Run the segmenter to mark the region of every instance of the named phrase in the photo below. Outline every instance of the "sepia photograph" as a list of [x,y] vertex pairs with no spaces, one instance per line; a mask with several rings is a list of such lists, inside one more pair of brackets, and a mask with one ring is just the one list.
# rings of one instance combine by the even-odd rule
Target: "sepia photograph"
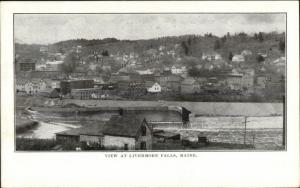
[[13,15],[14,76],[15,128],[15,152],[60,151],[96,151],[100,152],[111,151],[150,151],[194,151],[285,151],[287,146],[286,121],[286,86],[287,80],[286,13],[99,13],[89,14],[61,13],[57,14],[17,13]]

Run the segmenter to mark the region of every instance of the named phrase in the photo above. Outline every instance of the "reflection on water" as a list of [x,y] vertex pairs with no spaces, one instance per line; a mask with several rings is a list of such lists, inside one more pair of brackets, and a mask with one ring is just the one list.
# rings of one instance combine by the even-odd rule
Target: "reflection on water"
[[32,138],[46,139],[50,139],[55,138],[55,133],[60,132],[67,130],[68,130],[71,128],[80,127],[63,123],[53,123],[39,122],[39,125],[34,129],[21,134],[18,134],[17,137]]

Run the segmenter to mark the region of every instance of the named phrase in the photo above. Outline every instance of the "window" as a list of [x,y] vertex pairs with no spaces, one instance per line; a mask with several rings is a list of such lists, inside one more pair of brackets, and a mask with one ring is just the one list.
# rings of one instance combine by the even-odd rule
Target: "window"
[[128,150],[128,144],[124,144],[124,150]]
[[146,136],[146,132],[147,132],[146,126],[142,126],[141,128],[141,132],[142,136]]

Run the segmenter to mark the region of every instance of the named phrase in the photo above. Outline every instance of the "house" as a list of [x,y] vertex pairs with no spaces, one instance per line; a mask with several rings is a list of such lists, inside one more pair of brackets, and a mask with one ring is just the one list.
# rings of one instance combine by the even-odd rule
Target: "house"
[[208,53],[203,53],[202,55],[202,59],[205,60],[211,61],[214,60],[218,60],[222,59],[221,55],[215,52],[206,52]]
[[200,93],[200,84],[193,78],[188,78],[184,79],[181,83],[181,93],[182,95],[187,94],[191,94]]
[[62,69],[62,67],[63,61],[49,61],[51,62],[46,62],[46,70],[49,71],[61,71]]
[[283,74],[285,74],[286,64],[286,59],[285,57],[281,57],[277,59],[272,62],[272,65],[274,65],[276,69],[277,72]]
[[141,79],[144,81],[153,81],[154,83],[155,79],[155,78],[154,74],[144,74],[146,75],[141,75]]
[[176,92],[180,92],[180,84],[183,79],[181,76],[177,75],[171,75],[167,81],[166,83],[166,87],[167,87],[172,90],[172,91],[178,93]]
[[47,67],[45,62],[39,61],[41,62],[37,62],[35,65],[35,70],[41,71],[45,71]]
[[166,47],[164,46],[159,46],[159,51],[161,51],[165,50]]
[[252,55],[252,51],[248,50],[243,50],[241,53],[242,56],[246,57],[247,56],[251,56]]
[[145,84],[148,92],[151,93],[160,93],[162,88],[161,87],[157,82],[153,83],[154,82],[146,82]]
[[86,88],[82,89],[71,89],[71,97],[75,99],[85,100],[86,99],[95,99],[100,98],[100,97],[102,93],[102,92],[101,88]]
[[60,82],[61,92],[64,95],[71,93],[71,90],[74,89],[79,89],[94,88],[94,80],[64,80]]
[[24,81],[23,79],[22,81],[17,83],[17,89],[20,91],[24,91],[28,94],[30,94],[30,95],[39,93],[41,90],[45,90],[46,88],[46,84],[43,80],[39,79],[36,79],[32,78],[34,79]]
[[173,65],[171,68],[172,75],[173,74],[182,74],[186,71],[186,67],[184,66],[177,65]]
[[34,71],[35,69],[35,64],[36,64],[35,62],[25,61],[20,61],[22,62],[18,62],[20,72],[21,71]]
[[245,57],[242,55],[234,55],[232,58],[232,62],[244,62],[245,61]]
[[241,74],[227,74],[225,79],[226,81],[227,87],[228,85],[230,89],[235,90],[241,90],[242,88],[242,79],[243,75]]
[[254,86],[254,77],[253,75],[245,74],[242,76],[241,83],[242,87],[245,88],[249,89],[250,88]]
[[16,91],[17,93],[21,92],[25,92],[25,86],[28,81],[29,80],[21,79],[16,79]]
[[103,71],[111,71],[111,66],[109,65],[103,65],[102,68]]
[[128,75],[112,75],[109,80],[108,83],[117,83],[123,81],[130,81],[130,76]]
[[137,73],[141,75],[148,75],[153,74],[153,71],[149,70],[151,69],[147,69],[145,70],[136,70]]
[[272,64],[279,66],[285,66],[286,60],[286,58],[285,57],[281,57],[277,59],[272,62]]
[[48,47],[46,46],[41,46],[40,48],[40,52],[43,53],[49,52],[48,51]]
[[59,96],[59,94],[57,90],[56,89],[52,89],[46,88],[46,89],[39,91],[39,95],[44,97],[53,98],[58,98]]
[[149,125],[146,119],[138,119],[134,117],[130,116],[124,116],[116,115],[111,117],[109,121],[104,124],[98,124],[88,125],[80,128],[76,128],[61,132],[56,133],[56,139],[58,143],[76,143],[74,144],[84,143],[90,146],[95,146],[109,150],[109,149],[134,150],[152,150],[152,129]]
[[147,90],[143,82],[136,82],[138,81],[129,83],[129,95],[132,96],[136,97],[137,96],[142,96],[146,94]]
[[257,54],[263,57],[263,58],[267,58],[269,56],[265,53],[259,53]]
[[130,116],[123,116],[117,115],[111,117],[111,119],[107,122],[103,131],[103,145],[105,149],[113,149],[136,150],[152,150],[152,129],[149,125],[146,119],[138,119],[134,117]]
[[121,95],[125,95],[129,94],[130,83],[132,82],[125,80],[121,80],[123,81],[119,81],[117,84],[116,82],[118,94]]
[[166,83],[169,79],[169,78],[172,74],[173,73],[169,70],[164,70],[161,72],[157,72],[155,75],[155,81],[159,83],[161,85],[165,85]]

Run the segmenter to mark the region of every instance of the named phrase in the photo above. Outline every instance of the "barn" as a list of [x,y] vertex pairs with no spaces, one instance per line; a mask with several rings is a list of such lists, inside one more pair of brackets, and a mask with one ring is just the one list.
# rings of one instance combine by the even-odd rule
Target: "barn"
[[114,149],[135,150],[152,150],[152,130],[146,120],[147,119],[138,119],[134,117],[130,116],[121,116],[117,115],[111,117],[110,121],[108,121],[103,132],[104,137],[103,140],[104,147],[107,149]]
[[62,143],[66,142],[81,143],[85,143],[88,145],[95,145],[99,146],[108,150],[152,150],[152,129],[147,122],[146,119],[138,119],[131,116],[126,116],[116,115],[111,117],[111,119],[104,124],[99,123],[97,124],[84,126],[80,128],[76,128],[62,132],[56,133],[56,140]]

